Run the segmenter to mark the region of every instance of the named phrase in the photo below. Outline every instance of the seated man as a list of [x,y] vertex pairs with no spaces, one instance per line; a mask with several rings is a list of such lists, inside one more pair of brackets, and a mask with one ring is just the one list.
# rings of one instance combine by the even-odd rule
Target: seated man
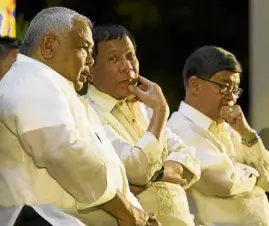
[[[103,123],[108,136],[125,167],[128,179],[130,184],[144,187],[144,191],[136,196],[145,210],[153,210],[162,224],[168,226],[194,225],[193,220],[193,216],[189,213],[189,209],[185,192],[181,186],[188,188],[200,177],[200,166],[195,157],[195,152],[193,148],[186,148],[179,137],[174,134],[166,127],[166,123],[169,112],[166,101],[159,86],[143,77],[138,75],[139,71],[138,62],[136,55],[134,39],[126,29],[118,25],[94,27],[93,32],[93,37],[95,45],[93,54],[95,59],[95,63],[89,77],[90,85],[87,96],[94,109],[96,110]],[[146,106],[152,109],[152,116],[148,117]],[[139,86],[134,86],[138,79],[143,84]],[[136,101],[137,97],[141,102]]]
[[201,163],[202,174],[200,179],[187,193],[190,202],[190,208],[194,212],[197,223],[208,225],[269,225],[269,206],[265,193],[269,188],[269,156],[262,142],[256,133],[247,122],[241,109],[236,103],[243,90],[239,88],[242,71],[241,66],[234,55],[224,49],[212,46],[204,46],[197,50],[188,57],[184,67],[183,74],[186,91],[186,98],[181,103],[178,112],[173,113],[168,123],[169,127],[180,136],[187,145],[193,145],[196,149],[197,156]]
[[4,36],[6,37],[0,37],[0,81],[6,73],[10,68],[13,63],[15,62],[19,48],[20,44],[16,39],[8,37]]
[[[80,90],[93,63],[91,55],[93,44],[90,20],[76,12],[62,7],[52,7],[40,11],[31,22],[26,34],[17,59],[0,83],[0,207],[0,225],[12,225],[23,206],[28,206],[22,212],[22,216],[36,213],[54,226],[74,226],[83,225],[78,221],[72,221],[63,214],[52,207],[55,205],[68,213],[77,217],[87,225],[94,226],[135,226],[158,225],[156,219],[145,213],[137,200],[130,191],[124,167],[106,136],[95,112],[89,108],[89,116],[77,96],[75,90]],[[19,217],[17,224],[24,224]]]

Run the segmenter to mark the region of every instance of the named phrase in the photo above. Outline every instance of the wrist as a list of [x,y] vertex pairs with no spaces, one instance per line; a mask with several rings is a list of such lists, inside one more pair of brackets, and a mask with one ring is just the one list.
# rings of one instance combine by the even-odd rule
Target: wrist
[[244,140],[248,140],[253,138],[256,134],[256,133],[253,129],[249,128],[247,128],[239,132],[242,139]]
[[169,115],[169,108],[167,104],[168,103],[163,103],[156,106],[157,107],[152,108],[154,114],[155,113],[166,115]]
[[252,133],[247,136],[247,135],[244,137],[242,137],[242,143],[244,146],[251,147],[256,144],[259,140],[259,138],[258,134],[254,131],[252,131]]

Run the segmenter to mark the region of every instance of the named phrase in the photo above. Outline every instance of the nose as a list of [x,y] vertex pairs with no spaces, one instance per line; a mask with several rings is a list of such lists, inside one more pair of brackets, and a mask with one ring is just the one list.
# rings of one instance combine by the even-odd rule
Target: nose
[[129,71],[134,69],[133,66],[130,61],[125,58],[123,59],[122,60],[121,67],[121,71],[124,72],[129,72]]
[[92,53],[88,53],[86,58],[85,65],[89,67],[91,69],[94,63],[94,59],[93,58]]
[[230,93],[224,96],[224,98],[226,102],[231,102],[232,100],[235,104],[237,101],[238,97],[232,92],[230,92]]

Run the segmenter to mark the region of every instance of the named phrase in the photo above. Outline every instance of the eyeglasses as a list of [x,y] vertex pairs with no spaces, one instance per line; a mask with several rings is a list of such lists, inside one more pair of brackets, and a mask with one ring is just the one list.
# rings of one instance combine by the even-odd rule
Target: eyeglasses
[[202,80],[206,81],[219,87],[220,89],[220,93],[224,95],[230,95],[228,94],[232,93],[238,98],[242,95],[243,89],[238,87],[239,86],[232,86],[226,85],[213,81],[210,80],[205,78],[196,76],[198,78]]

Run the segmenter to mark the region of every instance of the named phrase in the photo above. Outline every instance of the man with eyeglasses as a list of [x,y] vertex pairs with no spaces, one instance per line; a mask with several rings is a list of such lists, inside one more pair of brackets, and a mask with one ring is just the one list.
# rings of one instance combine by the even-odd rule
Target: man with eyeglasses
[[169,127],[182,138],[185,143],[196,148],[196,154],[201,163],[201,179],[192,186],[187,192],[191,211],[195,216],[197,224],[210,225],[225,225],[230,226],[241,225],[269,225],[269,207],[265,191],[269,190],[269,155],[257,134],[249,125],[240,107],[236,103],[243,90],[239,87],[242,70],[241,65],[233,54],[221,48],[213,46],[203,46],[190,55],[186,61],[183,72],[186,94],[185,101],[182,101],[178,111],[173,113],[168,123]]

